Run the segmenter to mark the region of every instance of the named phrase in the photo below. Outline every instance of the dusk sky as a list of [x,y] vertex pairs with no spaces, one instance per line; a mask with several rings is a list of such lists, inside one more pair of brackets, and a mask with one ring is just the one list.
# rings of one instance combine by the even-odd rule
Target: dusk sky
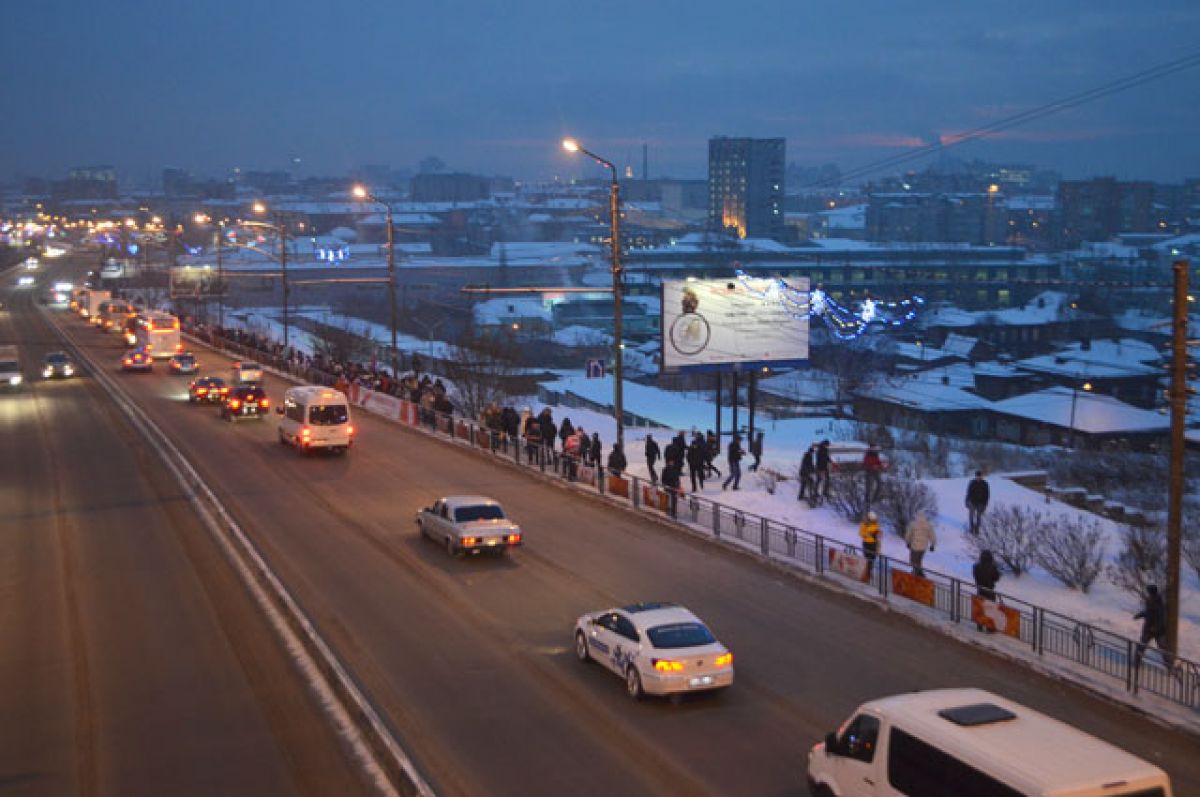
[[[846,171],[1039,105],[1094,88],[1199,50],[1200,4],[1197,0],[1052,2],[714,2],[707,0],[589,3],[367,0],[206,0],[40,0],[6,8],[0,34],[4,122],[0,126],[0,175],[62,176],[73,165],[114,164],[123,176],[146,181],[170,164],[215,177],[233,168],[292,169],[300,174],[340,174],[364,162],[409,168],[435,154],[453,169],[528,178],[595,175],[596,169],[559,151],[559,138],[570,133],[618,164],[641,166],[641,144],[649,144],[651,176],[704,176],[708,137],[717,135],[785,136],[789,161],[808,166],[834,162]],[[957,155],[1059,168],[1068,178],[1101,175],[1174,181],[1200,175],[1200,68],[1193,68],[960,148]]]

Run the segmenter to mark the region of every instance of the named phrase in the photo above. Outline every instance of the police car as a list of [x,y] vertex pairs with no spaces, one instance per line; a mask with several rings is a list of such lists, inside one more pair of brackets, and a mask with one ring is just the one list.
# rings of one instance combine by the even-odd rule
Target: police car
[[584,662],[595,661],[623,678],[629,697],[639,701],[644,695],[675,695],[726,688],[733,683],[733,654],[719,643],[700,619],[686,608],[670,603],[640,603],[583,615],[575,623],[575,648],[577,657]]

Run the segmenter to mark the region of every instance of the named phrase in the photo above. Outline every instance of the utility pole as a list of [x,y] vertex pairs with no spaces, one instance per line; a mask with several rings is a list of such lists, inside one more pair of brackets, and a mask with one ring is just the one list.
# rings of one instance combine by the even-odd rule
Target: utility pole
[[613,287],[614,311],[615,358],[614,367],[614,398],[616,421],[617,442],[624,452],[623,365],[623,312],[621,246],[619,226],[619,185],[615,167],[609,164],[611,172],[610,201],[611,267]]
[[282,286],[283,319],[284,329],[283,352],[284,358],[288,357],[290,323],[289,325],[289,287],[287,269],[286,223],[281,217],[277,217],[276,224],[280,245],[280,255]]
[[1187,389],[1188,300],[1189,261],[1177,260],[1172,265],[1174,277],[1171,377],[1169,393],[1170,413],[1170,437],[1169,486],[1166,605],[1167,615],[1167,647],[1173,654],[1178,652],[1178,630],[1180,607],[1180,562],[1182,531],[1182,503],[1184,488],[1185,432]]
[[224,221],[217,223],[214,233],[216,237],[216,256],[218,276],[217,290],[218,304],[218,327],[221,331],[221,336],[224,337],[223,315],[224,307],[224,296],[223,261],[222,256]]

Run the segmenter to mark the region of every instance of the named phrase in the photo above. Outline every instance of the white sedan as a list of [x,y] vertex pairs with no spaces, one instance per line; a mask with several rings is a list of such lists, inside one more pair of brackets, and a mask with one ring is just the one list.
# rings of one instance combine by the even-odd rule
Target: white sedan
[[733,684],[733,654],[719,643],[705,625],[688,609],[669,603],[641,603],[584,615],[577,620],[575,627],[575,653],[581,661],[596,661],[624,679],[629,696],[638,701],[644,694],[673,695],[724,688]]
[[522,533],[520,527],[507,518],[500,504],[495,500],[481,496],[461,495],[441,498],[417,513],[415,521],[422,534],[445,546],[448,553],[453,556],[463,553],[477,554],[485,551],[501,553],[522,544]]

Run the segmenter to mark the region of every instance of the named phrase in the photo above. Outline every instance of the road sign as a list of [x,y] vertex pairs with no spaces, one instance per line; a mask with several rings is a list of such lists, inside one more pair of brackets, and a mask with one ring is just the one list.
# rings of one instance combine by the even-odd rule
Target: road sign
[[599,359],[588,359],[586,363],[586,378],[605,378],[605,365],[603,361]]

